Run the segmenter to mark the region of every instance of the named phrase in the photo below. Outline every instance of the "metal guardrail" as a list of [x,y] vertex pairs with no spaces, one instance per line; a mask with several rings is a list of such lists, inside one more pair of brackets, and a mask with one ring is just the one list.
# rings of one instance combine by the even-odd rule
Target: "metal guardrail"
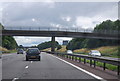
[[22,30],[35,31],[59,31],[72,32],[79,32],[92,33],[96,33],[105,34],[116,35],[120,34],[120,31],[116,30],[100,30],[102,29],[98,30],[94,30],[94,32],[92,28],[82,29],[84,28],[72,28],[74,27],[67,28],[53,27],[24,27],[20,26],[22,27],[6,27],[3,29],[8,30]]
[[[84,64],[86,64],[86,60],[90,60],[90,66],[94,65],[92,66],[96,67],[96,62],[102,62],[103,64],[103,70],[107,69],[106,68],[106,64],[111,64],[117,66],[117,75],[120,75],[120,60],[119,59],[117,60],[104,59],[102,58],[90,56],[80,55],[73,54],[63,53],[55,52],[43,51],[51,54],[54,54],[58,56],[64,57],[69,59],[74,60],[78,62],[78,61],[81,62],[82,62],[81,59],[84,59]],[[80,59],[77,59],[78,58]]]

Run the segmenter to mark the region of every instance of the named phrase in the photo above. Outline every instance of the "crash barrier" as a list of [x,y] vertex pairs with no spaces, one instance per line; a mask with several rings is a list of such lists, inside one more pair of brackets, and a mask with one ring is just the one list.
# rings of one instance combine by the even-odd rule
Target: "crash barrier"
[[117,66],[117,75],[120,75],[120,61],[119,57],[118,60],[114,60],[103,58],[93,56],[89,56],[77,54],[73,54],[63,53],[57,52],[43,51],[49,53],[50,54],[54,54],[58,56],[65,57],[65,58],[73,60],[78,62],[82,62],[82,60],[85,65],[87,62],[86,60],[89,60],[90,66],[94,65],[92,66],[96,67],[96,62],[100,62],[104,65],[102,66],[103,70],[107,69],[106,66],[106,64],[111,64]]

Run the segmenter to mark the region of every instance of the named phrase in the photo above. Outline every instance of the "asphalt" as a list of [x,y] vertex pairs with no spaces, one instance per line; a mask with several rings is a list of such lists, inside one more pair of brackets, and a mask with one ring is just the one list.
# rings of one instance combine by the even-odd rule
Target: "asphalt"
[[41,55],[41,61],[37,61],[33,60],[29,61],[25,61],[25,54],[15,54],[17,53],[7,54],[2,56],[2,77],[3,81],[5,79],[10,79],[14,80],[19,79],[97,79],[92,76],[82,71],[77,69],[74,67],[70,65],[65,63],[57,58],[54,57],[49,54],[45,53],[42,52]]

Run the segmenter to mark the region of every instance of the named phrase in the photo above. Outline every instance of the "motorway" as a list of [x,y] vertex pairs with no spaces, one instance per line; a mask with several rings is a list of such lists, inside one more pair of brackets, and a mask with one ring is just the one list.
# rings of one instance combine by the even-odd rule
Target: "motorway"
[[73,67],[73,65],[71,65],[68,63],[66,63],[57,57],[50,54],[49,54],[42,52],[41,55],[41,61],[37,61],[33,60],[29,61],[25,61],[25,54],[17,54],[15,53],[2,55],[2,79],[12,79],[14,81],[18,79],[95,79],[97,81],[98,81],[97,79],[102,77],[100,77],[93,74],[93,76],[91,73],[84,71],[77,67]]

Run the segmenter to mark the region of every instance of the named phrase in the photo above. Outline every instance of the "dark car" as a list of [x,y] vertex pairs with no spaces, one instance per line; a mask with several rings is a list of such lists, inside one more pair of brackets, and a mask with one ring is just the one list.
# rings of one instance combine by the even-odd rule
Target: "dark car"
[[23,54],[24,52],[24,50],[22,49],[18,49],[17,52],[17,54]]
[[41,59],[40,52],[38,48],[28,48],[26,52],[26,61],[28,61],[30,59],[38,59],[40,62]]

